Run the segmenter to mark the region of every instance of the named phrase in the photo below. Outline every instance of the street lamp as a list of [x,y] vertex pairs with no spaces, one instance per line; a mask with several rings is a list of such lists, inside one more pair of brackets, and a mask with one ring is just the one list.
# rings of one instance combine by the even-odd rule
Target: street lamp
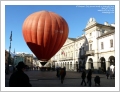
[[10,52],[11,50],[11,46],[12,36],[12,32],[11,30],[10,40],[9,53],[8,60],[7,69],[7,73],[5,74],[9,74],[9,65],[11,61],[11,56]]

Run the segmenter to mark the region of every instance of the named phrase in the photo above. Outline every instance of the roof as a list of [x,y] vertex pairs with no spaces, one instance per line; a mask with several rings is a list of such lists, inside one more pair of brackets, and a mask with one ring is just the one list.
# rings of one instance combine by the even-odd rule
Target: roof
[[5,50],[6,53],[9,53],[9,51]]
[[110,25],[106,25],[98,23],[96,23],[82,30],[85,31],[95,26],[104,27],[108,27],[112,29],[115,29],[115,27]]
[[24,56],[21,54],[16,54],[15,57],[20,56]]
[[85,37],[86,36],[80,36],[82,37],[74,38],[67,38],[73,41],[76,41],[81,39]]
[[31,54],[24,54],[24,56],[34,56]]
[[85,37],[86,36],[82,36],[78,38],[75,40],[77,41]]
[[107,33],[103,33],[101,36],[97,37],[100,38],[107,35],[114,33],[115,33],[115,30],[110,30],[112,31],[108,31]]
[[14,56],[34,56],[31,54],[17,54]]
[[75,38],[67,38],[74,41],[77,39]]

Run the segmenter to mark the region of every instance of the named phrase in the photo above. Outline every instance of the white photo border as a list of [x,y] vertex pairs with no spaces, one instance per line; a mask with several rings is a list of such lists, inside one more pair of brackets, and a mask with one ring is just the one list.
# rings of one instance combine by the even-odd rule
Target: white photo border
[[116,29],[115,34],[115,41],[118,41],[116,42],[115,43],[115,48],[118,48],[115,50],[115,54],[116,62],[118,63],[119,61],[119,1],[86,1],[88,2],[84,1],[1,1],[1,91],[29,91],[27,90],[32,91],[99,91],[97,90],[102,91],[119,91],[119,65],[120,64],[115,64],[116,66],[116,71],[117,73],[115,75],[115,87],[99,87],[101,88],[96,87],[92,88],[94,87],[86,87],[88,88],[80,87],[76,87],[72,88],[72,87],[67,88],[67,87],[62,88],[56,87],[55,88],[51,87],[45,87],[47,88],[42,87],[38,88],[40,87],[23,88],[15,87],[16,88],[5,87],[5,74],[4,70],[5,68],[4,64],[5,65],[4,61],[5,57],[5,30],[4,32],[5,28],[5,5],[115,5],[115,27],[116,25],[115,31]]

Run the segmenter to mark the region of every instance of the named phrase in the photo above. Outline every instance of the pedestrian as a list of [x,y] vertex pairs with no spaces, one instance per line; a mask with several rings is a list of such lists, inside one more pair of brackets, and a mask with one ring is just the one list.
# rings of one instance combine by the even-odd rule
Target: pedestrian
[[108,78],[110,74],[109,75],[109,70],[106,72],[107,80]]
[[110,74],[110,67],[108,67],[108,70],[106,72],[107,80],[109,78]]
[[60,67],[57,67],[56,70],[57,71],[56,75],[60,80]]
[[62,85],[64,80],[64,79],[66,75],[66,73],[65,68],[61,68],[60,74],[61,80]]
[[113,72],[113,76],[115,79],[115,66]]
[[92,71],[91,68],[88,72],[87,77],[87,82],[91,88],[91,83],[92,75]]
[[111,68],[110,73],[110,78],[113,79],[113,74],[114,74]]
[[66,67],[63,68],[65,72],[64,74],[64,78],[66,75]]
[[29,81],[29,77],[24,73],[24,71],[26,67],[26,66],[21,60],[21,63],[20,61],[16,67],[18,69],[14,72],[13,73],[10,77],[9,82],[9,87],[31,87],[32,86]]
[[98,84],[100,87],[100,77],[98,75],[94,78],[95,86]]
[[86,73],[84,69],[83,69],[81,77],[82,79],[81,85],[83,85],[83,81],[85,86],[86,86],[85,77],[86,79]]
[[114,70],[115,66],[113,65],[111,65],[110,68],[110,78],[113,79],[114,77]]

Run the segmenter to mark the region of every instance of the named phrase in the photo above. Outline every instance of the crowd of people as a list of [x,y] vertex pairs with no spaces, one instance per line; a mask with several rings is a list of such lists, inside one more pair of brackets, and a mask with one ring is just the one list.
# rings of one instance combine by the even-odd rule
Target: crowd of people
[[[86,86],[87,82],[88,84],[91,88],[91,84],[92,74],[92,70],[90,68],[87,75],[85,69],[83,69],[81,76],[82,79],[81,84],[82,86],[84,82],[84,86]],[[106,73],[107,79],[110,78],[111,79],[115,78],[115,68],[111,69],[109,68],[107,72]],[[95,85],[96,87],[97,83],[100,87],[100,78],[97,74],[94,79]],[[87,81],[84,80],[87,78]]]
[[[32,84],[31,86],[30,81],[28,75],[24,73],[24,72],[26,68],[26,64],[25,66],[24,62],[19,62],[17,66],[16,65],[16,70],[14,71],[10,77],[9,82],[9,87],[32,87]],[[87,73],[85,69],[83,69],[81,74],[81,78],[82,80],[80,84],[81,85],[85,84],[84,85],[84,86],[89,85],[87,86],[91,87],[92,82],[91,84],[92,75],[93,73],[91,69],[90,68],[88,72]],[[65,67],[61,68],[62,67],[57,67],[56,70],[56,75],[60,80],[61,84],[63,84],[66,74],[66,69]],[[111,70],[110,67],[106,73],[107,79],[110,78],[112,79],[115,78],[115,69]],[[100,87],[100,78],[97,74],[95,78],[94,77],[95,86],[98,84]]]

